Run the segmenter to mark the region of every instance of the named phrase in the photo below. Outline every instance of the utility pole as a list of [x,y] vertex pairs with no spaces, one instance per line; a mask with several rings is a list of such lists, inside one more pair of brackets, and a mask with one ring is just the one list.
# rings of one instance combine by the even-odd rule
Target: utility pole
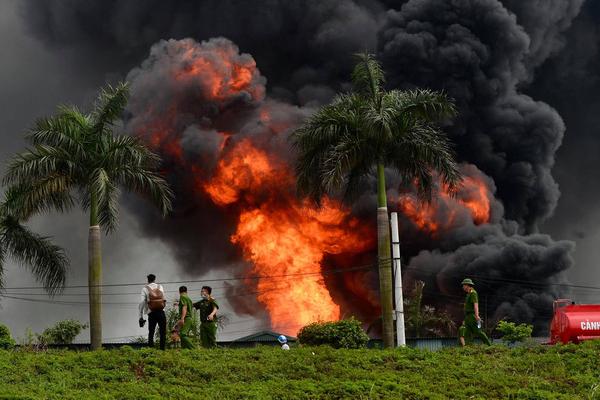
[[400,247],[398,223],[398,216],[397,212],[392,212],[390,221],[391,225],[392,247],[392,258],[393,262],[394,284],[395,313],[397,336],[397,347],[406,347],[404,312],[403,305],[402,279],[401,270]]

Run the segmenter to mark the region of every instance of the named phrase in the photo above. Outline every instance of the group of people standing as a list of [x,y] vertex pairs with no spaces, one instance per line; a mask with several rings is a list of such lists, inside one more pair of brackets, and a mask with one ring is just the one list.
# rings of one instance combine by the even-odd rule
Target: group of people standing
[[[191,337],[193,326],[193,309],[199,310],[200,318],[200,339],[202,347],[210,348],[216,346],[217,319],[216,314],[219,307],[212,295],[212,288],[204,285],[201,290],[201,300],[195,303],[189,298],[187,286],[181,286],[179,290],[178,311],[178,319],[172,330],[173,337],[181,342],[181,347],[185,349],[191,349],[195,347]],[[166,299],[162,285],[157,284],[155,274],[148,274],[147,279],[147,284],[142,288],[139,306],[139,326],[143,327],[146,321],[143,316],[148,315],[148,345],[153,348],[155,332],[158,325],[159,331],[159,345],[161,350],[166,349],[167,320],[165,312]]]
[[[191,349],[195,347],[190,337],[193,326],[192,314],[194,309],[199,310],[200,318],[200,340],[203,347],[207,348],[216,347],[216,334],[217,330],[216,315],[219,306],[211,294],[213,290],[208,286],[203,286],[201,290],[201,300],[195,303],[189,298],[187,286],[181,286],[179,290],[178,313],[178,320],[173,328],[173,337],[178,339],[181,343],[181,347],[185,349]],[[166,299],[162,285],[157,283],[155,274],[148,274],[147,279],[148,283],[142,288],[139,309],[139,324],[142,328],[146,322],[144,315],[148,315],[148,343],[150,347],[154,347],[154,338],[157,325],[159,327],[160,349],[164,350],[166,346],[167,319],[164,310],[166,306]],[[459,337],[461,345],[465,346],[465,341],[470,342],[475,337],[479,337],[485,344],[490,345],[491,341],[482,329],[479,308],[478,294],[474,288],[474,282],[467,278],[461,282],[463,289],[466,293],[464,308],[465,314],[464,322],[459,329]],[[278,338],[284,349],[289,350],[286,337],[282,335]]]

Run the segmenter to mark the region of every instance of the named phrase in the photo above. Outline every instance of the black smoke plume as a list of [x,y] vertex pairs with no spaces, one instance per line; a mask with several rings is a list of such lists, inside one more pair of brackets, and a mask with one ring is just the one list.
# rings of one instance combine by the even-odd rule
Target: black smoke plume
[[[55,48],[66,46],[77,51],[79,64],[93,60],[98,66],[123,75],[131,69],[132,93],[127,125],[137,134],[152,126],[152,112],[169,116],[174,138],[182,142],[186,161],[205,167],[199,173],[176,169],[168,161],[175,156],[163,148],[167,173],[179,194],[177,212],[168,222],[147,221],[148,232],[172,244],[184,266],[197,271],[201,266],[224,268],[239,262],[239,251],[226,240],[234,223],[229,216],[182,189],[195,177],[211,173],[220,143],[209,139],[215,131],[230,130],[241,136],[258,137],[268,151],[287,152],[284,139],[273,142],[257,111],[269,103],[290,130],[316,106],[327,102],[338,91],[347,89],[353,51],[376,50],[386,69],[389,87],[405,88],[419,86],[445,90],[456,100],[461,116],[448,128],[461,162],[486,178],[489,191],[498,199],[492,201],[492,218],[488,224],[475,224],[467,219],[434,236],[417,233],[406,242],[407,278],[427,280],[428,301],[435,302],[438,294],[460,296],[455,284],[465,275],[481,276],[482,292],[488,292],[490,313],[534,323],[541,329],[553,297],[560,294],[555,283],[564,282],[564,271],[572,266],[573,245],[538,233],[540,225],[552,216],[561,193],[551,171],[566,128],[557,111],[536,97],[560,72],[579,73],[560,64],[556,55],[565,52],[565,34],[582,8],[582,0],[552,0],[533,6],[531,2],[499,0],[320,1],[235,1],[119,2],[115,0],[99,2],[60,1],[24,1],[22,12],[33,34]],[[160,40],[191,38],[198,41],[222,36],[231,39],[261,69],[255,84],[265,90],[262,96],[244,95],[214,103],[203,101],[200,82],[178,86],[162,78],[161,69],[178,60],[171,52],[172,42]],[[353,208],[355,215],[366,219],[374,203],[372,195],[364,195]],[[164,107],[175,93],[180,100],[172,117]],[[391,203],[402,183],[389,175]],[[333,282],[332,288],[343,293],[350,285]],[[404,235],[410,235],[410,220],[404,221]],[[537,75],[540,70],[546,86],[540,87]],[[588,67],[595,59],[575,64]]]

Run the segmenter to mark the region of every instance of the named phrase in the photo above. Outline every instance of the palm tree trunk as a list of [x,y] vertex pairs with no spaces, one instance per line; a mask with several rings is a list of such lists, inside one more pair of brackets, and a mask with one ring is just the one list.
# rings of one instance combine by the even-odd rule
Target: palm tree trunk
[[377,166],[378,202],[377,224],[378,238],[378,259],[380,290],[380,298],[382,314],[383,328],[383,341],[384,347],[389,348],[394,346],[393,298],[392,293],[392,278],[391,255],[389,220],[387,208],[385,177],[384,165],[380,163]]
[[98,224],[98,210],[97,197],[93,194],[90,195],[90,223],[88,243],[88,275],[89,295],[90,317],[90,330],[91,348],[94,350],[100,349],[102,345],[102,327],[101,304],[102,290],[101,286],[102,282],[101,238],[100,228]]

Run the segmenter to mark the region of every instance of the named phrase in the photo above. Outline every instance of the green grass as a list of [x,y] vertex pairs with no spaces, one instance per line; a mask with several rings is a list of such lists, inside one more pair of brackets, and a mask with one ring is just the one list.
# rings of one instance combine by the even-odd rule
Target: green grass
[[337,399],[600,399],[600,342],[578,345],[549,347],[541,346],[510,349],[500,346],[489,347],[451,348],[435,352],[411,349],[391,350],[335,350],[327,347],[295,348],[288,352],[275,348],[197,350],[191,351],[173,350],[163,353],[151,349],[135,350],[128,348],[96,352],[49,351],[43,352],[21,351],[0,351],[0,398],[99,399]]

